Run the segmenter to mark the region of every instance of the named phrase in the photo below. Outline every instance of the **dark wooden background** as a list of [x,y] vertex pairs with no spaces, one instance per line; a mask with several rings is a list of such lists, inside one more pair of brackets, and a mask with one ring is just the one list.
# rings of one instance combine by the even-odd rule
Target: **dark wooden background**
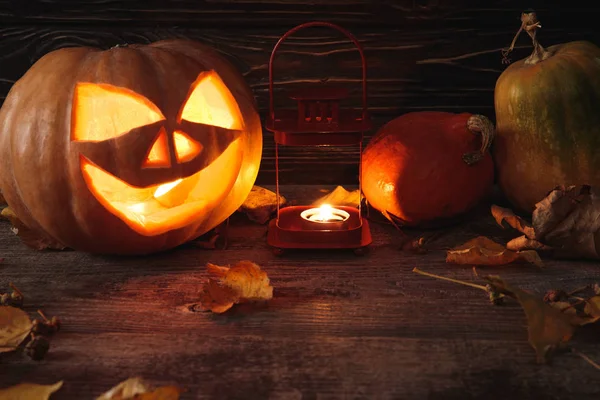
[[[55,49],[71,46],[94,46],[106,48],[125,43],[146,43],[166,38],[183,37],[195,39],[211,45],[225,54],[237,65],[254,91],[263,117],[268,104],[268,61],[272,47],[284,32],[298,24],[312,20],[325,20],[339,24],[352,31],[364,46],[368,61],[369,105],[375,121],[375,129],[396,116],[412,111],[427,110],[481,113],[494,120],[493,93],[496,80],[506,66],[501,63],[501,49],[508,46],[520,24],[520,12],[528,8],[536,9],[543,28],[538,37],[544,46],[583,38],[600,45],[600,31],[596,28],[600,17],[600,7],[591,8],[588,1],[555,1],[479,0],[185,0],[167,1],[145,0],[1,0],[0,5],[0,99],[4,99],[12,85],[41,56]],[[282,89],[325,80],[348,86],[352,94],[349,105],[359,105],[360,87],[360,66],[358,54],[346,40],[335,31],[310,29],[292,36],[282,48],[276,64],[277,99],[282,99]],[[358,148],[284,148],[281,154],[282,183],[346,184],[357,182]],[[272,134],[265,132],[263,160],[258,184],[274,183],[274,148]],[[523,34],[513,60],[524,57],[531,51],[528,38]],[[374,132],[367,133],[365,144]]]

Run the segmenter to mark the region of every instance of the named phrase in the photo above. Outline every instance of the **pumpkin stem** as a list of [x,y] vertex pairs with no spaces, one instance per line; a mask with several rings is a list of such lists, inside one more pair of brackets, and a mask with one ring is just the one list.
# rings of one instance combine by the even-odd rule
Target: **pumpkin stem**
[[489,151],[495,135],[495,129],[493,124],[487,117],[478,114],[474,114],[467,120],[467,129],[476,134],[479,133],[482,137],[482,142],[480,150],[473,152],[463,154],[462,159],[468,165],[472,165],[478,162],[485,157],[486,153]]
[[535,64],[547,58],[551,54],[541,46],[537,40],[536,35],[536,29],[541,28],[541,24],[538,20],[535,11],[528,11],[521,13],[521,21],[522,23],[519,29],[515,35],[509,49],[502,49],[503,63],[510,63],[508,56],[514,49],[517,39],[524,30],[529,35],[532,40],[534,49],[532,54],[523,62],[526,64]]

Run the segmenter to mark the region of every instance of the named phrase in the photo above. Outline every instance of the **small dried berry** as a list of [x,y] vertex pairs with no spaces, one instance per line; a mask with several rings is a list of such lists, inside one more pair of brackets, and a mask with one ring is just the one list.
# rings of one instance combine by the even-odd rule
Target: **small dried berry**
[[544,298],[544,302],[551,303],[549,302],[568,301],[569,295],[568,293],[563,290],[559,289],[557,290],[550,290],[545,294]]
[[486,285],[486,290],[488,293],[490,302],[495,305],[500,305],[504,304],[504,298],[505,296],[498,291],[497,290],[493,285],[489,284]]
[[41,310],[38,310],[38,314],[42,317],[42,320],[34,320],[33,322],[32,333],[47,336],[51,336],[55,333],[59,331],[61,324],[59,318],[55,316],[50,319],[47,318]]
[[50,347],[50,343],[49,339],[44,336],[40,335],[33,335],[32,333],[31,339],[25,347],[26,354],[32,359],[36,361],[42,360],[48,352]]

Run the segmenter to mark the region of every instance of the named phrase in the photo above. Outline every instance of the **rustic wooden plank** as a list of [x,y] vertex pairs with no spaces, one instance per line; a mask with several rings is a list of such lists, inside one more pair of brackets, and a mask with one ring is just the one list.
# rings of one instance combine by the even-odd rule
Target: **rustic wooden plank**
[[314,19],[323,20],[352,25],[374,25],[382,23],[389,26],[414,22],[421,24],[427,20],[443,18],[450,18],[463,9],[485,9],[520,7],[518,2],[491,1],[484,7],[472,0],[379,0],[375,1],[367,0],[332,1],[324,0],[311,1],[303,0],[284,1],[278,0],[209,0],[203,1],[181,0],[167,4],[160,1],[133,1],[121,2],[100,0],[72,1],[52,1],[36,0],[25,3],[14,0],[5,0],[0,3],[0,19],[8,23],[35,22],[47,23],[58,22],[62,23],[83,22],[109,24],[117,24],[125,22],[129,24],[146,25],[156,23],[176,23],[180,25],[203,25],[218,26],[223,23],[239,26],[291,25]]
[[[346,252],[298,252],[276,259],[266,247],[265,226],[249,223],[243,216],[235,214],[230,225],[230,247],[225,250],[201,250],[188,244],[172,251],[145,257],[104,257],[75,252],[36,252],[23,246],[5,221],[0,222],[0,257],[6,258],[0,269],[0,290],[12,281],[26,294],[26,311],[44,310],[48,315],[59,315],[64,323],[46,360],[36,363],[19,354],[3,355],[0,388],[26,380],[45,384],[64,379],[64,390],[56,394],[56,399],[93,398],[117,382],[137,374],[162,384],[176,383],[189,390],[183,398],[475,398],[504,398],[508,393],[519,398],[593,398],[600,389],[596,371],[574,355],[563,355],[551,367],[536,365],[534,353],[527,342],[524,313],[514,302],[500,308],[490,305],[484,293],[471,288],[439,281],[412,273],[412,267],[460,279],[476,281],[470,266],[445,265],[445,249],[482,233],[502,242],[512,236],[510,231],[499,228],[489,215],[485,204],[470,218],[446,231],[431,243],[431,252],[421,255],[399,251],[400,234],[376,214],[371,214],[374,243],[370,254],[360,258]],[[189,305],[198,300],[198,287],[206,277],[204,263],[230,264],[246,258],[259,263],[268,273],[274,287],[274,300],[264,305],[243,305],[222,316],[190,311]],[[545,270],[519,265],[480,269],[480,273],[496,273],[528,290],[539,292],[558,287],[570,289],[600,280],[598,263],[547,260]],[[318,187],[283,187],[281,191],[291,199],[308,202],[323,194]],[[576,338],[576,348],[599,360],[600,352],[595,344],[597,329]]]
[[[365,145],[377,129],[395,116],[411,111],[430,110],[481,113],[494,120],[493,95],[495,81],[505,67],[501,62],[500,49],[509,45],[517,25],[512,18],[502,23],[502,29],[495,25],[477,28],[471,27],[472,20],[462,22],[466,28],[447,31],[441,28],[424,30],[396,29],[359,29],[355,33],[364,46],[369,65],[368,93],[370,110],[374,115],[374,129],[366,134]],[[93,46],[104,48],[126,43],[146,43],[166,38],[183,37],[195,39],[213,46],[227,56],[243,73],[256,96],[263,119],[268,105],[268,74],[267,65],[272,48],[284,29],[240,30],[236,31],[177,28],[161,28],[149,29],[124,27],[100,28],[27,26],[7,26],[0,28],[0,47],[2,61],[0,65],[0,100],[4,99],[13,83],[40,57],[55,49],[73,46]],[[360,105],[360,66],[356,52],[351,45],[334,33],[319,30],[290,38],[284,45],[276,62],[276,107],[286,107],[292,105],[285,94],[286,90],[324,80],[350,88],[351,96],[347,103],[352,108]],[[356,147],[334,149],[312,148],[292,148],[283,150],[280,167],[282,183],[355,183],[358,173],[358,153]],[[582,24],[572,31],[546,24],[540,38],[544,43],[549,44],[585,38],[600,44],[600,34],[592,30],[594,25]],[[271,132],[265,132],[263,161],[258,183],[273,183],[275,179],[274,144]],[[523,37],[513,58],[525,57],[529,50],[527,40]]]
[[24,22],[40,24],[75,24],[82,23],[100,25],[152,26],[158,24],[174,24],[191,27],[222,27],[224,23],[233,28],[248,27],[263,28],[267,26],[290,26],[310,20],[325,20],[349,26],[393,27],[406,26],[422,28],[443,25],[448,27],[455,23],[463,24],[475,22],[482,26],[488,26],[496,21],[507,21],[516,19],[524,7],[531,7],[544,14],[546,19],[568,22],[566,26],[575,27],[577,20],[591,22],[590,13],[597,15],[598,10],[584,2],[572,2],[566,7],[557,4],[551,5],[541,0],[533,0],[525,3],[515,0],[492,0],[484,2],[473,0],[312,0],[294,0],[290,1],[272,0],[207,0],[203,1],[183,0],[167,3],[155,0],[133,0],[125,1],[85,0],[76,2],[68,0],[34,0],[25,2],[16,0],[1,0],[0,5],[0,21],[4,24],[20,24]]

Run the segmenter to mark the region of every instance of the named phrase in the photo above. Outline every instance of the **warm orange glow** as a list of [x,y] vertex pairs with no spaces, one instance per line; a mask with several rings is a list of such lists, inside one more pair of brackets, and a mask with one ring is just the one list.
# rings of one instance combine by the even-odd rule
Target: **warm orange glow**
[[74,93],[72,112],[72,140],[101,141],[120,136],[135,128],[151,124],[164,119],[164,117],[158,108],[150,101],[144,97],[130,90],[106,84],[77,83]]
[[168,140],[166,132],[164,128],[161,128],[157,137],[153,143],[151,147],[144,163],[142,167],[146,168],[159,167],[170,167],[171,165],[168,146]]
[[[212,164],[193,175],[170,183],[153,185],[145,188],[133,187],[92,163],[81,155],[81,167],[84,179],[88,187],[94,196],[107,210],[120,218],[132,229],[140,234],[149,236],[156,235],[191,224],[199,215],[215,208],[229,193],[239,173],[242,158],[238,156],[241,150],[240,140],[235,140]],[[170,189],[158,192],[161,187]]]
[[230,129],[242,129],[242,119],[240,110],[235,99],[227,87],[215,71],[209,71],[201,74],[197,80],[193,83],[192,89],[184,106],[181,112],[180,118],[192,122],[205,124]]
[[203,146],[199,143],[191,138],[182,131],[176,131],[173,133],[175,148],[175,152],[179,163],[183,162],[187,162],[191,160],[201,153]]
[[158,187],[153,196],[158,199],[166,194],[170,191],[176,186],[184,180],[181,178],[175,181],[163,184]]

